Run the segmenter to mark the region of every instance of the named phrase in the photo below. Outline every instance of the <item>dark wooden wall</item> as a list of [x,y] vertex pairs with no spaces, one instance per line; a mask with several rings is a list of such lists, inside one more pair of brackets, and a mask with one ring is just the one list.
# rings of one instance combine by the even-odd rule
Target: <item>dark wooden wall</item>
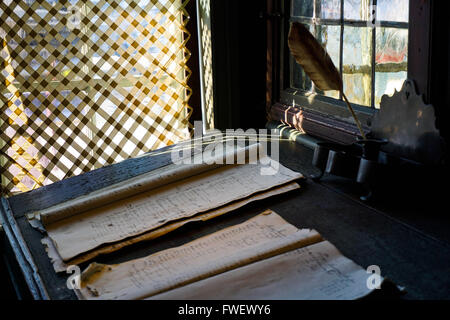
[[448,125],[450,120],[450,62],[450,30],[448,10],[448,1],[442,1],[434,0],[432,10],[431,48],[430,59],[430,88],[429,97],[430,103],[434,105],[436,111],[437,121],[437,125],[442,135],[445,139],[447,143],[447,152],[450,145],[450,126]]
[[437,120],[437,126],[449,146],[450,143],[450,132],[448,124],[450,117],[449,109],[450,105],[450,66],[449,62],[450,56],[450,26],[448,22],[448,1],[434,0],[410,0],[410,12],[408,66],[408,77],[414,80],[420,93],[424,95],[425,102],[433,105],[435,109]]
[[264,15],[266,8],[266,0],[248,0],[244,1],[234,0],[211,0],[211,24],[213,57],[215,116],[215,124],[218,129],[237,128],[264,128],[266,121],[266,103],[265,99],[266,81],[266,19]]

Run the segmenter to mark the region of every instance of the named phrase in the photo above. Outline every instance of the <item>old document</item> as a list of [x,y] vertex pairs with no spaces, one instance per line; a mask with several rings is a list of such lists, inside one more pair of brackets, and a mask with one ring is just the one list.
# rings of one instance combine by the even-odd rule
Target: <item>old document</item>
[[297,300],[349,300],[364,297],[372,291],[367,285],[367,281],[371,275],[352,261],[344,256],[328,241],[322,241],[317,243],[282,254],[193,283],[152,297],[149,299],[179,299],[187,300],[191,299],[242,300],[260,300],[264,299],[273,300],[281,299],[286,300],[292,299]]
[[47,237],[42,240],[42,242],[46,247],[49,256],[56,272],[65,272],[70,265],[76,265],[92,259],[99,255],[113,252],[127,246],[141,241],[145,241],[157,238],[190,222],[199,221],[206,221],[241,207],[251,202],[261,200],[273,196],[295,190],[299,189],[301,187],[295,182],[275,188],[232,203],[193,217],[173,222],[156,229],[150,231],[123,241],[118,242],[111,244],[104,245],[78,256],[75,258],[68,261],[63,261],[51,240]]
[[105,244],[120,241],[149,231],[160,227],[172,221],[183,219],[223,206],[231,202],[249,197],[257,193],[269,190],[277,186],[281,186],[299,179],[302,175],[280,165],[277,174],[271,175],[261,175],[261,165],[246,164],[248,165],[233,165],[225,166],[142,193],[138,195],[57,221],[46,226],[48,236],[53,242],[61,258],[65,261]]
[[80,299],[143,299],[234,269],[299,248],[305,247],[322,241],[321,237],[316,231],[308,229],[298,229],[284,220],[274,212],[268,210],[263,213],[241,224],[233,226],[198,239],[184,245],[159,252],[146,257],[115,265],[92,264],[81,274],[81,289],[75,291]]
[[[29,219],[38,218],[44,227],[52,223],[56,222],[92,209],[101,207],[110,203],[124,199],[142,192],[149,191],[162,186],[224,166],[225,160],[235,156],[242,159],[256,155],[262,158],[266,157],[265,148],[260,144],[256,143],[244,148],[226,150],[223,154],[214,155],[210,160],[209,164],[204,162],[181,164],[173,163],[129,179],[119,183],[91,192],[87,194],[30,214]],[[202,153],[198,150],[193,150],[188,155],[179,159],[180,162]]]

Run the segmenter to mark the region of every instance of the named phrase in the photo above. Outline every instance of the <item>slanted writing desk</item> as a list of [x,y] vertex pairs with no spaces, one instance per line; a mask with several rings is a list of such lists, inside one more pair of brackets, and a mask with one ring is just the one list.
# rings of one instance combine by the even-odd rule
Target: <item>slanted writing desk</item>
[[[191,223],[158,239],[139,243],[108,255],[97,257],[95,261],[103,263],[117,263],[143,256],[185,243],[228,226],[242,222],[268,208],[272,209],[298,228],[313,228],[333,244],[346,256],[365,268],[371,265],[379,265],[383,277],[387,277],[398,285],[406,287],[407,293],[401,298],[450,298],[450,242],[429,232],[430,228],[426,226],[425,231],[417,227],[413,220],[398,219],[394,216],[373,208],[363,203],[349,191],[352,186],[350,181],[342,181],[335,177],[330,176],[317,183],[308,178],[300,182],[301,190],[249,204],[244,207],[209,221]],[[41,299],[76,299],[74,293],[66,287],[67,273],[56,274],[41,242],[42,234],[31,227],[26,218],[28,212],[42,209],[155,169],[170,163],[170,152],[155,156],[145,156],[131,159],[58,182],[48,186],[2,200],[1,216],[6,239],[3,252],[9,273],[19,297]],[[313,150],[295,142],[281,141],[280,146],[280,162],[290,169],[301,172],[307,177],[317,173],[311,164]],[[381,293],[381,297],[390,297]],[[420,217],[420,212],[413,217]],[[87,266],[81,265],[82,270]]]

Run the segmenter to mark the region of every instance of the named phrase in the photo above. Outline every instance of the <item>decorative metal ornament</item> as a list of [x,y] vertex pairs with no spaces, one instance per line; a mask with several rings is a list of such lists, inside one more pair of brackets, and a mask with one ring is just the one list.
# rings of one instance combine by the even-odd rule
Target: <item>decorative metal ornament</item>
[[423,96],[418,93],[412,80],[406,79],[401,90],[395,92],[392,96],[384,95],[381,99],[380,109],[373,117],[371,128],[371,136],[378,139],[385,139],[389,142],[382,148],[384,152],[393,156],[412,160],[422,164],[433,165],[440,164],[444,155],[444,142],[439,131],[436,127],[436,120],[434,108],[432,105],[424,103]]

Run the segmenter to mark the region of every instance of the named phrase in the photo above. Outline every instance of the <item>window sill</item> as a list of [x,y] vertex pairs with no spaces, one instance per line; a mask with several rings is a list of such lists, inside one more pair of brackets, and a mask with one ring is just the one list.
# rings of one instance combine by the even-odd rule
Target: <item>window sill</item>
[[[315,95],[305,96],[299,95],[297,90],[293,89],[286,89],[281,93],[280,102],[273,105],[270,111],[270,119],[276,121],[280,121],[300,131],[325,140],[344,144],[353,143],[359,135],[359,131],[350,113],[344,103],[336,102],[321,96]],[[372,117],[376,110],[355,105],[354,109],[362,125],[365,132],[369,132]]]

